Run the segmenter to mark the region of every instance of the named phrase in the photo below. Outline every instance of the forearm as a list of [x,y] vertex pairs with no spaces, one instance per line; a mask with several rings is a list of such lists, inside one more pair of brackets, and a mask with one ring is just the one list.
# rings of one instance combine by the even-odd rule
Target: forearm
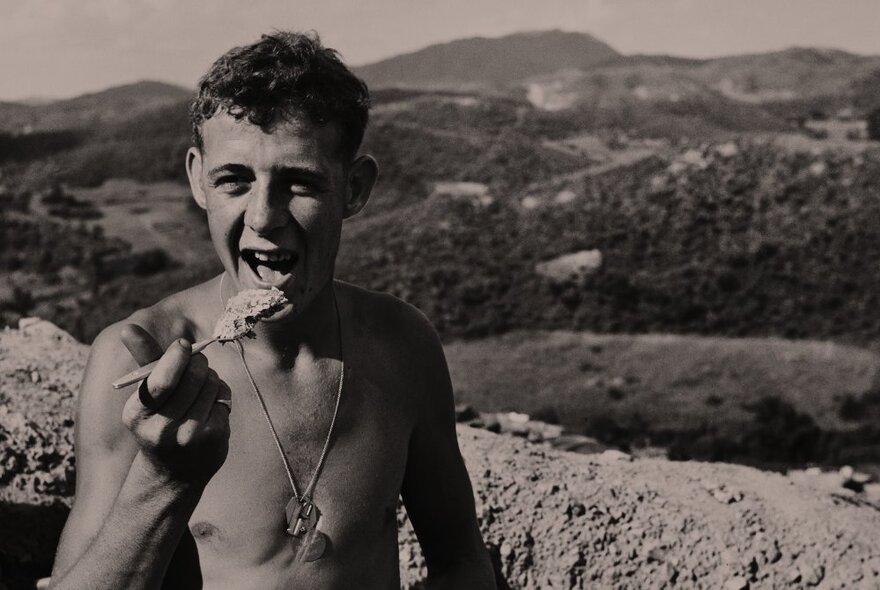
[[67,571],[55,576],[51,586],[52,590],[87,589],[92,590],[125,588],[135,590],[160,588],[166,570],[191,515],[203,490],[171,485],[152,473],[139,452],[113,506],[98,534],[87,549]]

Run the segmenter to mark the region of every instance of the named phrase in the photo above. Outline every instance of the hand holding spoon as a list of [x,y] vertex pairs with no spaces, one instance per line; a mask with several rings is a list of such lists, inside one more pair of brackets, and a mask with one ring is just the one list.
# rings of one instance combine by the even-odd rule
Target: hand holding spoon
[[[215,342],[228,342],[254,336],[253,329],[257,322],[272,315],[278,311],[288,302],[281,291],[274,287],[270,289],[251,289],[242,291],[229,299],[223,314],[215,326],[212,338],[196,342],[192,347],[192,355],[197,354]],[[150,374],[158,361],[154,361],[127,374],[112,383],[113,389],[121,389],[147,378]]]

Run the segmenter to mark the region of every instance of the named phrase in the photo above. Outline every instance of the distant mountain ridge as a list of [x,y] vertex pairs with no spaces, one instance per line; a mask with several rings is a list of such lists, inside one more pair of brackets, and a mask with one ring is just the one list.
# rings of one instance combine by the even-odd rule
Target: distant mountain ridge
[[469,38],[431,46],[415,52],[397,56],[355,69],[369,84],[379,86],[397,83],[404,84],[466,82],[508,83],[562,69],[583,69],[621,55],[605,43],[585,33],[554,31],[519,33],[497,38]]
[[142,80],[134,83],[111,87],[101,91],[85,94],[72,98],[54,102],[55,106],[64,105],[70,108],[89,108],[95,106],[111,106],[124,105],[139,106],[148,103],[167,103],[191,96],[192,90],[179,86],[160,81],[150,80]]
[[85,94],[72,98],[48,102],[43,104],[30,104],[14,102],[0,102],[0,131],[16,133],[36,131],[53,131],[64,129],[89,127],[99,123],[113,123],[188,99],[192,94],[192,90],[159,81],[143,80],[137,82],[113,87],[97,92]]
[[356,68],[356,72],[372,87],[444,88],[479,89],[480,85],[525,88],[535,99],[536,107],[565,108],[579,102],[590,102],[600,95],[603,101],[704,99],[716,96],[742,103],[782,102],[834,96],[849,99],[859,105],[880,101],[867,96],[875,86],[880,68],[880,56],[862,56],[835,49],[795,47],[779,51],[708,59],[700,59],[661,55],[623,55],[590,34],[555,31],[520,33],[492,39],[474,38],[433,45],[420,50]]
[[[353,69],[376,91],[433,92],[447,90],[528,99],[534,106],[547,110],[560,110],[578,105],[616,109],[638,108],[645,103],[696,101],[725,109],[729,103],[787,105],[799,101],[801,111],[818,109],[829,114],[850,106],[861,114],[880,105],[880,56],[861,56],[834,49],[792,48],[773,52],[706,59],[700,59],[663,55],[624,55],[595,37],[585,33],[555,30],[518,33],[496,38],[475,37],[430,46]],[[107,124],[115,125],[160,111],[177,112],[193,94],[191,89],[158,81],[144,80],[72,98],[44,103],[0,102],[0,132],[11,133],[88,129]]]

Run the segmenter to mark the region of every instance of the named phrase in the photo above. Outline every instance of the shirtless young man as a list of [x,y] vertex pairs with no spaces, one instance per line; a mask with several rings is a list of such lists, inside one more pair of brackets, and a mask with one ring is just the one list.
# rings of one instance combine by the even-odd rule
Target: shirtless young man
[[[57,552],[52,589],[144,588],[397,588],[399,584],[396,508],[401,494],[426,558],[431,587],[467,589],[494,588],[493,573],[476,521],[472,491],[457,443],[450,381],[439,339],[422,313],[394,298],[333,280],[342,222],[365,207],[378,171],[371,156],[356,156],[367,120],[368,91],[314,36],[280,32],[220,57],[202,81],[191,112],[196,140],[185,161],[194,198],[206,212],[213,242],[225,274],[168,298],[103,331],[95,341],[82,386],[76,427],[77,495]],[[279,286],[291,304],[256,327],[256,338],[243,341],[243,360],[235,343],[217,344],[190,358],[191,342],[209,337],[226,301],[239,290]],[[291,477],[301,496],[317,469],[318,477],[310,496],[318,516],[299,537],[290,535],[285,510],[292,497]],[[109,384],[125,372],[162,357],[148,380],[121,393]],[[340,401],[325,462],[319,461],[333,419],[339,391]],[[289,462],[289,475],[271,431]]]

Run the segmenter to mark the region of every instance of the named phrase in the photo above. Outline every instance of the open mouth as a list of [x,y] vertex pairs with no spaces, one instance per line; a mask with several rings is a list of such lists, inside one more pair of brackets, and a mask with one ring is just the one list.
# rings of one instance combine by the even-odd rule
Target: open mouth
[[299,257],[297,253],[284,250],[259,250],[246,248],[241,250],[241,257],[250,268],[257,279],[266,286],[279,286],[290,278],[296,266]]

